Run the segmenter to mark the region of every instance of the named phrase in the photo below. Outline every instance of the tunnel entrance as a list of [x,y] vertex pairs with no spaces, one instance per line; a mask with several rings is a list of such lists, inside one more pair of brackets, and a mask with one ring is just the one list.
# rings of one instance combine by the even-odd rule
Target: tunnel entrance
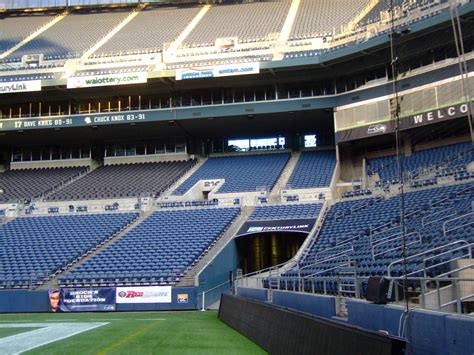
[[303,243],[307,235],[306,233],[286,232],[267,232],[265,233],[257,233],[241,236],[236,239],[236,243],[239,257],[239,266],[245,274],[260,270],[286,262],[295,255]]

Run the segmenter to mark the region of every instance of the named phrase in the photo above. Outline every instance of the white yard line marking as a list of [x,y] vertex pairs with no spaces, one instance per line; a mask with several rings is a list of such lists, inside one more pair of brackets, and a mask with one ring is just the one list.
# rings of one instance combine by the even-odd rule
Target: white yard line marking
[[56,323],[52,324],[44,323],[20,323],[0,324],[0,328],[41,328],[35,330],[22,333],[3,338],[0,339],[0,354],[18,354],[54,342],[65,339],[83,332],[102,326],[109,324],[104,322],[86,323]]

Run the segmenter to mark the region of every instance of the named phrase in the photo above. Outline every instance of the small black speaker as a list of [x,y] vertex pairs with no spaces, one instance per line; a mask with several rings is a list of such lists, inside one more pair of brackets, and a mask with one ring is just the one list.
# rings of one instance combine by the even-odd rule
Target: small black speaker
[[368,281],[367,290],[367,301],[372,302],[376,304],[386,304],[388,300],[388,296],[389,280],[382,277],[370,277]]

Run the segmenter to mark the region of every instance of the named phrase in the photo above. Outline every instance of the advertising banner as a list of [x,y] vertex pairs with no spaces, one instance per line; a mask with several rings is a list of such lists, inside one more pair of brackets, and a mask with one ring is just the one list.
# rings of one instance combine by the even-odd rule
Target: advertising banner
[[237,236],[257,233],[276,232],[296,232],[309,233],[313,227],[316,219],[289,219],[287,220],[276,220],[254,221],[249,221],[245,222],[237,234]]
[[67,89],[77,88],[81,88],[103,86],[128,85],[128,84],[147,83],[147,72],[134,72],[132,73],[126,73],[114,74],[71,77],[67,79]]
[[22,92],[26,92],[41,91],[41,80],[32,80],[30,81],[22,81],[8,82],[4,82],[0,83],[0,94],[17,93]]
[[147,286],[143,287],[137,286],[131,286],[129,287],[116,287],[116,299],[117,303],[139,304],[144,303],[172,303],[172,286]]
[[60,294],[59,309],[63,312],[78,312],[109,311],[115,311],[116,307],[116,299],[115,288],[104,288],[84,289],[61,289]]
[[241,75],[257,74],[260,72],[260,68],[259,63],[246,63],[244,64],[232,64],[219,66],[196,68],[177,69],[175,74],[176,80],[184,80],[205,78],[230,76]]

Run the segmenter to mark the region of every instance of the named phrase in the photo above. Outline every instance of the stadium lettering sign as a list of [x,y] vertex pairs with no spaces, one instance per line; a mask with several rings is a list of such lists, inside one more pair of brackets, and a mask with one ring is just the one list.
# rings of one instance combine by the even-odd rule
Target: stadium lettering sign
[[87,76],[75,77],[71,77],[67,79],[67,89],[80,88],[103,86],[110,86],[123,85],[143,83],[147,82],[147,72],[138,72],[136,73],[125,73],[117,74],[99,75]]
[[447,120],[453,118],[461,117],[467,115],[469,110],[469,105],[466,103],[463,104],[451,106],[430,111],[415,115],[410,117],[409,128],[412,126],[422,125],[424,124]]
[[33,80],[29,81],[24,81],[12,82],[0,83],[0,94],[17,93],[22,92],[26,92],[41,91],[41,80]]
[[215,77],[220,77],[241,75],[258,74],[260,71],[260,67],[259,63],[248,63],[244,64],[232,64],[219,66],[199,68],[194,68],[180,69],[176,70],[175,76],[176,80],[182,80],[197,79]]
[[[430,124],[454,119],[464,117],[468,114],[469,108],[468,103],[461,103],[463,104],[452,105],[447,107],[439,108],[425,112],[401,118],[400,130],[407,130]],[[396,120],[391,120],[378,124],[366,125],[336,132],[336,138],[337,142],[344,142],[395,132],[396,128]],[[474,111],[474,103],[471,103],[471,110]]]
[[30,129],[53,128],[88,126],[103,125],[120,123],[143,122],[150,118],[143,112],[131,112],[124,114],[113,114],[93,115],[89,116],[85,115],[72,116],[59,118],[27,118],[14,120],[10,119],[0,122],[0,130],[21,130]]

